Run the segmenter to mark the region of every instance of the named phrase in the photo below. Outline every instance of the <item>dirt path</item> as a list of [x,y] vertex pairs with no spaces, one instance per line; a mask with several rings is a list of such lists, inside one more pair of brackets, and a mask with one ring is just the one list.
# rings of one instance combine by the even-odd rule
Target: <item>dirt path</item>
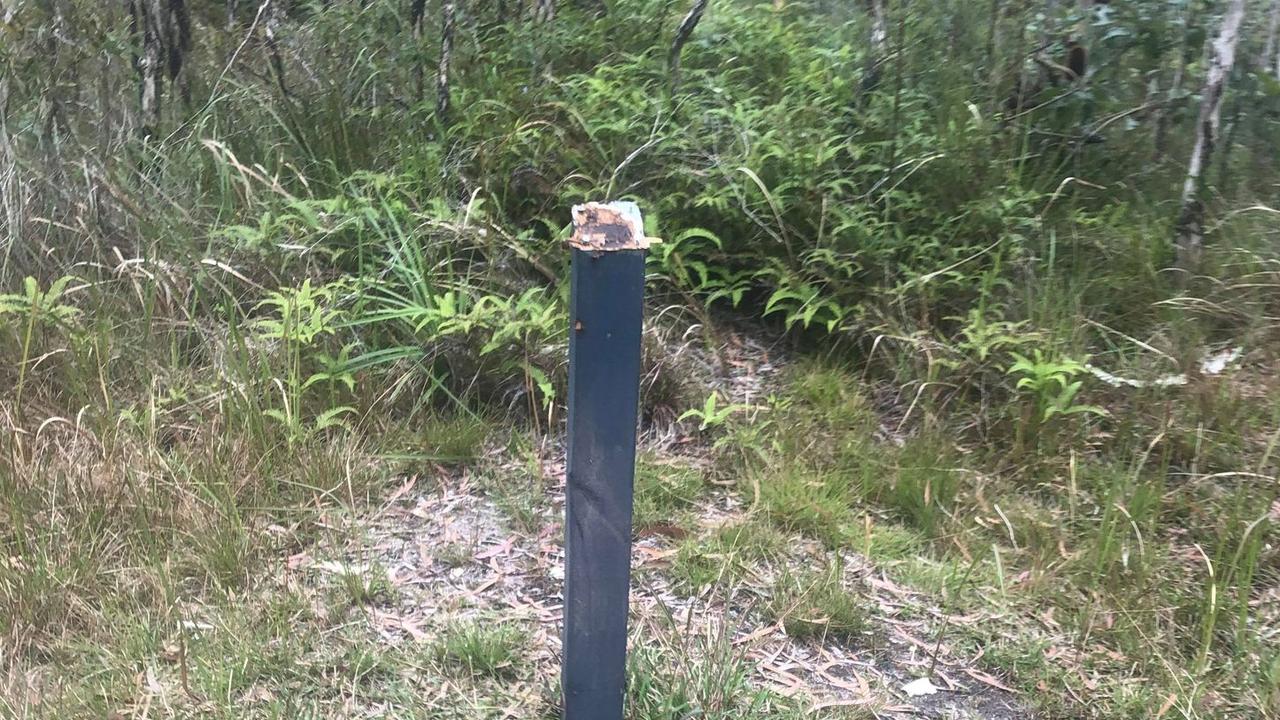
[[[926,596],[901,585],[859,553],[845,552],[838,558],[818,544],[797,536],[787,537],[787,552],[779,561],[752,568],[747,579],[697,595],[681,591],[668,572],[680,541],[657,532],[639,536],[633,551],[632,646],[657,645],[694,653],[705,652],[708,642],[723,641],[749,671],[751,684],[797,699],[813,711],[861,709],[866,716],[1004,720],[1034,716],[1005,682],[981,669],[979,653],[962,654],[952,647],[950,630],[985,621],[980,617],[950,617]],[[542,454],[535,469],[512,458],[491,457],[475,468],[457,468],[430,480],[407,479],[378,511],[362,519],[358,539],[333,556],[303,563],[319,574],[381,567],[395,591],[393,601],[366,612],[368,628],[390,646],[431,641],[460,621],[517,622],[530,629],[530,671],[500,689],[513,717],[536,717],[534,708],[545,707],[558,678],[563,560],[562,531],[564,468],[556,448]],[[794,639],[762,609],[775,575],[790,568],[833,565],[841,569],[840,587],[855,595],[866,609],[868,628],[853,639]],[[767,392],[778,370],[761,343],[739,341],[717,362],[704,357],[700,367],[722,366],[726,375],[716,385],[732,402],[746,402]],[[698,503],[697,526],[710,529],[741,520],[749,511],[734,492],[710,487]],[[534,485],[536,494],[518,526],[491,488],[504,481]],[[647,452],[656,457],[670,457],[677,447],[687,462],[689,452],[670,431],[650,435]]]
[[[789,696],[801,696],[812,708],[867,707],[886,717],[917,717],[994,719],[1031,717],[1014,692],[967,657],[956,656],[949,647],[943,624],[971,624],[981,618],[950,618],[921,595],[899,585],[853,552],[843,556],[847,584],[870,608],[874,641],[864,645],[823,641],[794,641],[752,608],[760,603],[757,583],[743,584],[729,596],[692,597],[676,592],[663,570],[675,549],[668,538],[652,537],[637,541],[633,555],[636,580],[632,592],[633,637],[643,638],[680,633],[693,637],[713,637],[729,632],[735,650],[753,667],[755,683]],[[369,628],[392,644],[431,640],[458,620],[503,618],[526,622],[535,628],[532,641],[536,680],[517,690],[536,695],[555,682],[558,670],[563,552],[558,524],[550,521],[535,538],[513,530],[495,505],[465,479],[428,494],[405,493],[366,523],[367,545],[350,547],[341,561],[348,568],[379,564],[397,590],[395,603],[368,613]],[[742,510],[730,496],[711,502],[713,523]],[[931,676],[936,693],[912,696],[902,690],[909,682]],[[803,563],[820,549],[795,537],[797,552],[790,563]],[[764,568],[758,578],[766,581],[773,568]],[[551,505],[561,508],[558,494]]]

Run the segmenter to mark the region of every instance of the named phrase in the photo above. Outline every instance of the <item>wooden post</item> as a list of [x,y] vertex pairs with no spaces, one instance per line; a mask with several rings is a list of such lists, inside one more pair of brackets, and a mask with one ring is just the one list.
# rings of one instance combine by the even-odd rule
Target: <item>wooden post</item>
[[562,683],[565,720],[620,720],[623,716],[634,472],[639,383],[646,240],[638,207],[628,201],[603,204],[591,203],[573,208],[568,407],[568,441],[565,543],[566,556]]

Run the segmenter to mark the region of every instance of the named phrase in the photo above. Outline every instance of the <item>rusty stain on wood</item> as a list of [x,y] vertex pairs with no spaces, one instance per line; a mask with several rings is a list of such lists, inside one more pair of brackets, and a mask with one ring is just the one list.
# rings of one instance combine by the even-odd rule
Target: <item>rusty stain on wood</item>
[[574,248],[591,251],[643,250],[660,240],[645,236],[640,212],[635,203],[624,201],[607,203],[590,202],[583,205],[575,205],[572,209],[574,231],[568,243]]

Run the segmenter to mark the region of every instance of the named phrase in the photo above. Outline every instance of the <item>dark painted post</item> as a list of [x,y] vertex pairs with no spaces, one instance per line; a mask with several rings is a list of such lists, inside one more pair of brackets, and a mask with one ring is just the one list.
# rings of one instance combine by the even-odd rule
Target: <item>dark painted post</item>
[[591,203],[573,208],[568,407],[568,441],[565,546],[566,557],[562,683],[565,720],[621,720],[623,713],[629,591],[632,503],[638,404],[646,240],[638,207],[629,201],[604,204]]

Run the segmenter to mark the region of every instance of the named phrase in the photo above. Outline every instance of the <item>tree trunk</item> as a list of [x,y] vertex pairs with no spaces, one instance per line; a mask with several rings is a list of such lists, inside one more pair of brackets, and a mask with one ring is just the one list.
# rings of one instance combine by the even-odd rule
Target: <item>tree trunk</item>
[[186,58],[192,48],[192,29],[190,12],[184,0],[168,0],[165,28],[165,44],[167,55],[166,65],[171,87],[176,89],[185,105],[190,105],[190,88],[188,73],[183,73]]
[[[16,155],[11,145],[9,129],[7,124],[9,97],[10,77],[6,74],[0,76],[0,228],[5,228],[0,234],[0,281],[7,281],[11,255],[15,249],[20,247],[20,230],[22,219],[22,198],[20,194],[21,188],[18,183],[18,173]],[[0,18],[8,22],[10,17],[4,9],[0,7]]]
[[1277,50],[1280,45],[1280,0],[1273,0],[1263,54],[1261,58],[1260,66],[1264,71],[1272,71],[1280,80],[1280,55],[1277,54]]
[[1204,241],[1204,171],[1212,158],[1219,129],[1221,109],[1229,75],[1233,66],[1245,9],[1245,0],[1231,0],[1209,54],[1207,71],[1201,95],[1201,105],[1196,130],[1196,139],[1183,189],[1175,239],[1178,265],[1185,270],[1194,271],[1199,267]]
[[534,19],[538,22],[547,22],[554,19],[556,9],[555,0],[537,0],[535,8]]
[[894,189],[893,180],[897,163],[898,139],[900,133],[901,99],[904,78],[903,65],[905,42],[907,8],[905,4],[899,7],[898,29],[895,47],[894,76],[894,84],[890,128],[890,140],[884,192],[882,196],[886,204],[886,220],[891,206],[890,192]]
[[681,54],[682,49],[692,34],[709,4],[709,0],[695,0],[694,5],[679,25],[668,55],[668,66],[671,92],[673,95],[679,86]]
[[419,103],[424,99],[425,88],[424,71],[422,59],[422,42],[426,0],[412,0],[410,14],[413,41],[414,45],[414,71],[416,90],[416,98]]
[[[7,123],[9,98],[10,77],[6,74],[0,77],[0,158],[7,159],[12,156],[12,149],[9,131]],[[0,11],[0,18],[8,18],[4,13]]]
[[[985,70],[991,94],[991,105],[993,112],[1000,107],[1003,94],[1001,86],[1000,69],[998,58],[1000,51],[999,45],[1000,35],[998,31],[999,22],[1002,14],[1002,7],[1001,0],[991,0],[989,23],[985,45],[984,56],[986,60]],[[975,76],[976,82],[981,82],[980,76]]]
[[270,56],[270,62],[279,87],[286,102],[291,98],[287,85],[284,66],[279,44],[279,34],[284,12],[282,4],[285,0],[266,0],[266,6],[263,26],[266,45]]
[[139,84],[140,134],[144,139],[154,135],[160,124],[163,57],[161,35],[164,14],[160,6],[160,0],[127,0],[126,6],[130,16],[130,29],[138,49],[134,59]]
[[456,15],[456,5],[455,0],[443,0],[442,9],[442,24],[441,45],[437,77],[437,100],[436,113],[441,123],[447,123],[450,106],[449,70],[452,57]]
[[866,0],[867,11],[871,22],[870,29],[870,50],[866,69],[862,83],[862,91],[868,92],[878,87],[881,77],[883,64],[888,56],[888,27],[884,0]]

